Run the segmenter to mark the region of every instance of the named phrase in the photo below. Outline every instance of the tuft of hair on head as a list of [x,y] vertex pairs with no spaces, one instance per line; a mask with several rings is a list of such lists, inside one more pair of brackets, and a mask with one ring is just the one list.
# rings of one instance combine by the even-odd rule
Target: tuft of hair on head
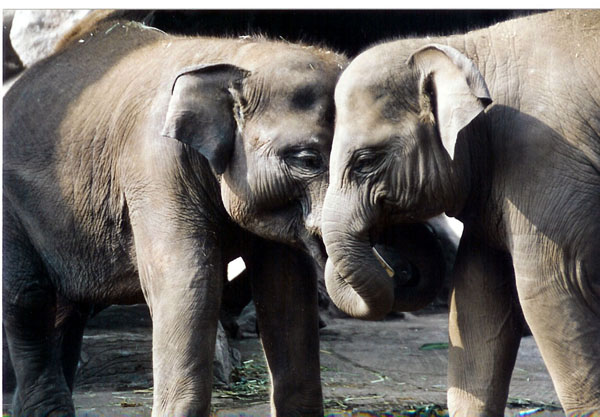
[[74,26],[57,42],[54,53],[60,52],[73,43],[87,37],[92,33],[102,24],[106,22],[121,20],[139,22],[146,25],[150,23],[155,12],[143,10],[94,10],[82,19]]

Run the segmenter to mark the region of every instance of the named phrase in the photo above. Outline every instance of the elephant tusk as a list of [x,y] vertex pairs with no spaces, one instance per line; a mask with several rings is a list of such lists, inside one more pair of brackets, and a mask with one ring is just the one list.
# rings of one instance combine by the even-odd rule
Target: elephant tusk
[[394,277],[395,273],[394,269],[389,265],[379,253],[374,246],[373,248],[372,246],[372,250],[376,258],[380,263],[383,267],[390,278]]

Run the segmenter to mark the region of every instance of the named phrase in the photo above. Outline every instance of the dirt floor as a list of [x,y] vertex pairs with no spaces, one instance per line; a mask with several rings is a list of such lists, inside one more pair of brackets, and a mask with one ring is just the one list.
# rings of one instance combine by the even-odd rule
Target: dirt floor
[[[321,363],[326,415],[331,417],[362,416],[445,416],[447,351],[447,313],[440,310],[377,322],[366,322],[350,319],[330,319],[321,332]],[[213,395],[214,417],[265,417],[269,415],[267,374],[259,340],[255,337],[231,342],[242,354],[242,364],[235,372],[235,382],[228,387],[215,388]],[[522,341],[510,389],[510,397],[506,415],[564,416],[560,408],[551,381],[532,338],[526,336]],[[142,377],[136,381],[123,381],[116,373],[111,384],[88,384],[76,388],[74,398],[78,417],[134,417],[151,416],[152,385]],[[118,348],[120,354],[135,359],[135,352],[150,351],[151,342],[147,333],[116,335],[121,344]],[[86,333],[84,344],[84,357],[102,354],[85,349],[86,344],[96,346],[111,335],[99,334],[92,329]],[[3,400],[3,416],[8,416],[11,393],[5,393]],[[147,375],[147,367],[140,367],[140,374]]]

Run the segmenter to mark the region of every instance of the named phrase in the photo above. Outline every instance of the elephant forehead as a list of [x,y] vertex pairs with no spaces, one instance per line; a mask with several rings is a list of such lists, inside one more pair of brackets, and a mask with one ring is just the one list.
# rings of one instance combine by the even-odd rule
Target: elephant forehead
[[[334,143],[334,149],[344,148],[348,153],[358,148],[382,146],[395,137],[405,135],[405,131],[413,125],[419,112],[417,99],[414,91],[415,83],[410,74],[403,65],[390,61],[388,56],[380,63],[375,60],[382,54],[367,51],[354,60],[343,73],[337,86],[335,94],[336,114],[336,123]],[[374,50],[380,49],[375,46]]]
[[334,137],[332,144],[332,153],[340,155],[344,154],[349,155],[358,149],[367,148],[382,148],[386,146],[393,137],[397,136],[401,129],[394,123],[371,123],[365,122],[363,123],[359,120],[355,120],[348,124],[338,123],[336,125]]
[[376,101],[376,97],[373,93],[373,87],[376,83],[368,78],[370,76],[360,71],[352,71],[352,65],[347,70],[343,72],[337,84],[335,91],[335,99],[336,105],[345,112],[358,110],[371,104]]
[[269,82],[261,83],[262,91],[253,95],[251,98],[258,101],[256,105],[259,110],[253,120],[256,124],[260,124],[262,130],[275,130],[293,132],[297,135],[308,136],[323,134],[325,129],[330,136],[333,130],[334,108],[333,96],[334,80],[328,81],[320,77],[289,77],[289,81],[264,80]]
[[303,110],[310,106],[317,101],[324,100],[333,103],[333,94],[336,82],[337,74],[335,71],[328,71],[323,68],[315,68],[313,69],[309,66],[305,68],[291,68],[281,69],[272,74],[268,77],[270,84],[269,88],[273,94],[286,99],[296,110]]
[[264,54],[251,71],[261,75],[264,79],[268,79],[273,83],[279,84],[281,89],[290,84],[290,89],[294,84],[305,83],[311,83],[326,86],[331,89],[330,94],[332,92],[339,74],[345,65],[345,57],[332,53],[326,53],[308,48],[291,47],[283,47],[280,46],[274,50],[266,49],[268,53]]
[[[390,110],[402,111],[407,110],[400,107],[396,97],[399,91],[396,87],[393,79],[386,70],[371,68],[369,72],[358,71],[349,73],[344,72],[336,88],[335,95],[335,101],[337,112],[337,118],[345,123],[352,123],[352,121],[363,123],[368,122],[374,124],[382,122],[386,119],[397,119],[390,114]],[[374,77],[373,72],[381,72]]]
[[417,97],[418,77],[413,70],[408,67],[403,53],[392,44],[384,44],[373,47],[357,56],[343,72],[336,87],[335,97],[336,105],[354,112],[362,112],[371,107],[377,107],[379,114],[386,118],[397,119],[397,112],[414,111],[417,104]]
[[353,87],[346,98],[339,100],[336,96],[336,123],[334,144],[343,145],[346,149],[350,150],[366,146],[376,146],[379,142],[387,140],[397,129],[396,124],[401,118],[394,120],[388,117],[390,102],[389,97],[375,95],[370,88],[358,85]]
[[307,116],[300,114],[293,117],[287,117],[285,123],[281,123],[281,118],[269,117],[268,119],[264,117],[257,121],[248,123],[244,135],[248,139],[244,142],[249,149],[262,149],[267,152],[292,146],[316,148],[328,154],[330,149],[333,136],[333,127],[323,122],[319,123],[315,122],[314,117]]
[[384,91],[396,74],[400,69],[398,63],[395,59],[380,46],[377,46],[366,51],[355,57],[343,72],[337,85],[336,94],[336,100],[346,97],[348,98],[354,94],[360,94],[369,93],[376,96],[380,92]]
[[244,96],[248,103],[246,108],[259,113],[273,113],[272,116],[280,122],[284,121],[288,123],[293,119],[306,119],[303,123],[320,124],[324,118],[332,126],[334,109],[333,94],[338,71],[320,67],[316,66],[286,67],[272,70],[255,71],[252,76],[247,79],[244,88]]

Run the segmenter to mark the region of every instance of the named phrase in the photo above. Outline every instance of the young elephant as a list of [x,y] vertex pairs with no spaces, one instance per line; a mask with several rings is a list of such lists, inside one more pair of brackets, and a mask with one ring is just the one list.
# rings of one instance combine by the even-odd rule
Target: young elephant
[[213,353],[226,262],[242,255],[250,271],[261,336],[271,373],[273,416],[323,415],[319,365],[316,271],[306,253],[320,251],[320,206],[326,189],[328,160],[333,132],[333,90],[346,58],[325,49],[260,39],[176,38],[136,23],[102,22],[95,30],[27,71],[4,99],[3,278],[3,320],[17,380],[13,416],[75,416],[71,394],[84,324],[90,310],[116,303],[148,302],[153,317],[154,416],[209,416]]
[[358,56],[345,70],[336,88],[336,127],[330,162],[330,183],[323,207],[323,235],[329,257],[326,273],[328,291],[340,308],[351,313],[361,304],[363,316],[378,317],[392,309],[394,294],[403,293],[402,283],[394,284],[372,254],[373,231],[394,224],[421,221],[444,211],[464,222],[450,299],[449,404],[451,416],[503,416],[509,384],[521,335],[522,313],[531,328],[565,410],[571,415],[589,415],[600,412],[600,145],[600,13],[596,11],[558,11],[514,20],[486,29],[446,38],[400,40],[375,46]]

